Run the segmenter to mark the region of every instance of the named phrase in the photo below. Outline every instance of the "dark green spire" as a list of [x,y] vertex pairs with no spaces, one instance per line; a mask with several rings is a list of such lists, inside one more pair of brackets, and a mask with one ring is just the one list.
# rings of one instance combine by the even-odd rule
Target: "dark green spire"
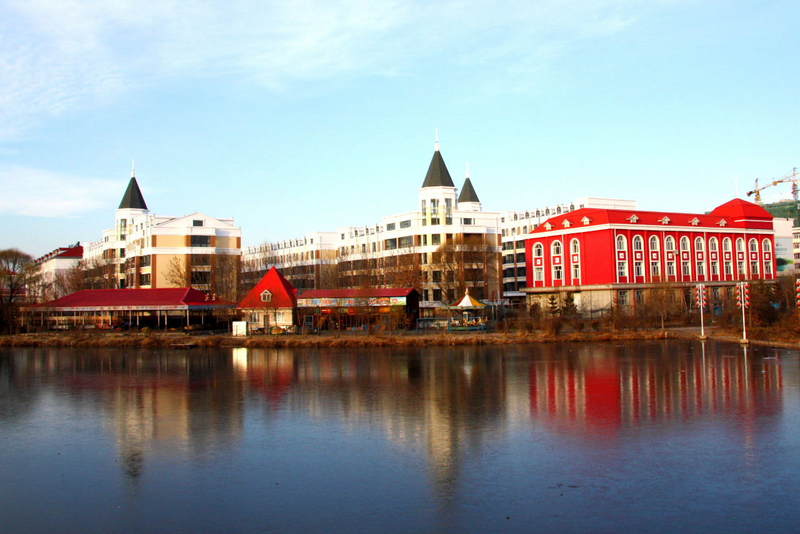
[[137,182],[135,176],[132,176],[129,182],[128,186],[120,203],[119,209],[140,209],[147,210],[146,204]]
[[437,149],[434,153],[433,157],[431,161],[422,187],[454,187],[454,184],[439,150]]
[[475,202],[480,202],[478,197],[473,186],[469,177],[467,177],[462,188],[458,198],[458,203]]

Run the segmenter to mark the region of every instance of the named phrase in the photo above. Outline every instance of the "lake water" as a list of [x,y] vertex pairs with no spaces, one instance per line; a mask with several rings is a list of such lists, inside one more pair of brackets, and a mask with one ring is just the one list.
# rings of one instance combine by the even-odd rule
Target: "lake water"
[[658,342],[630,344],[527,345],[503,347],[343,350],[246,349],[171,351],[19,349],[0,351],[0,533],[220,532],[385,533],[588,532],[795,532],[800,531],[800,359],[796,351],[699,342]]

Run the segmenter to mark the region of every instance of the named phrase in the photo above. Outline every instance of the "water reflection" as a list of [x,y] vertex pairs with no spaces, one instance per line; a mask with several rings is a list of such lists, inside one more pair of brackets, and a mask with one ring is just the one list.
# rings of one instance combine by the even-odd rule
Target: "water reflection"
[[[661,433],[667,443],[675,428],[687,428],[686,423],[709,422],[724,427],[726,437],[737,436],[749,468],[756,473],[759,438],[763,444],[778,423],[785,404],[784,383],[792,384],[795,396],[798,382],[797,357],[782,360],[786,351],[741,348],[737,345],[686,342],[630,345],[553,345],[344,351],[340,350],[240,349],[213,351],[132,352],[31,349],[0,352],[0,429],[5,436],[18,436],[31,420],[43,420],[53,426],[64,413],[97,418],[116,451],[122,476],[136,484],[157,460],[161,466],[182,458],[201,466],[218,466],[221,458],[236,456],[255,435],[264,439],[254,447],[262,456],[275,451],[258,447],[285,447],[302,421],[313,421],[355,436],[376,434],[400,454],[421,459],[429,489],[439,510],[448,510],[464,492],[465,472],[472,474],[475,495],[499,481],[475,475],[481,463],[506,454],[504,476],[528,482],[528,474],[513,473],[521,455],[545,455],[537,443],[547,441],[554,466],[560,465],[559,447],[577,441],[587,448],[607,446],[644,432]],[[299,466],[312,454],[326,455],[324,450],[304,450]],[[515,441],[520,444],[515,453],[497,452]],[[255,455],[241,469],[253,469]]]

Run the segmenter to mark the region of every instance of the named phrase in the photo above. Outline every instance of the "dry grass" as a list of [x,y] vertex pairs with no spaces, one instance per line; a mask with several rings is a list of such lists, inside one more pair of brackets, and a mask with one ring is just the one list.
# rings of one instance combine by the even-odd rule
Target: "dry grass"
[[178,333],[145,335],[132,333],[47,333],[0,336],[0,346],[67,347],[84,347],[185,348],[250,347],[255,348],[388,347],[462,346],[467,345],[500,345],[536,343],[651,340],[672,337],[659,330],[642,330],[638,331],[596,332],[575,332],[560,334],[540,332],[484,333],[464,334],[442,333],[402,335],[378,334],[368,335],[297,335],[236,337],[215,335],[204,336],[198,335],[190,336]]

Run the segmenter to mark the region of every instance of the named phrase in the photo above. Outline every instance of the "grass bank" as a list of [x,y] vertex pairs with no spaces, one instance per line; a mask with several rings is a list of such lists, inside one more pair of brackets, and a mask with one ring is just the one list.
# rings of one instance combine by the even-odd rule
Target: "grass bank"
[[38,347],[151,348],[240,347],[259,348],[390,347],[458,346],[467,345],[496,345],[538,343],[653,340],[676,337],[670,333],[659,330],[640,330],[634,331],[599,332],[578,332],[554,334],[542,332],[498,333],[477,333],[385,334],[294,335],[234,337],[226,335],[189,335],[178,333],[153,333],[148,335],[137,333],[43,333],[0,336],[0,347]]

